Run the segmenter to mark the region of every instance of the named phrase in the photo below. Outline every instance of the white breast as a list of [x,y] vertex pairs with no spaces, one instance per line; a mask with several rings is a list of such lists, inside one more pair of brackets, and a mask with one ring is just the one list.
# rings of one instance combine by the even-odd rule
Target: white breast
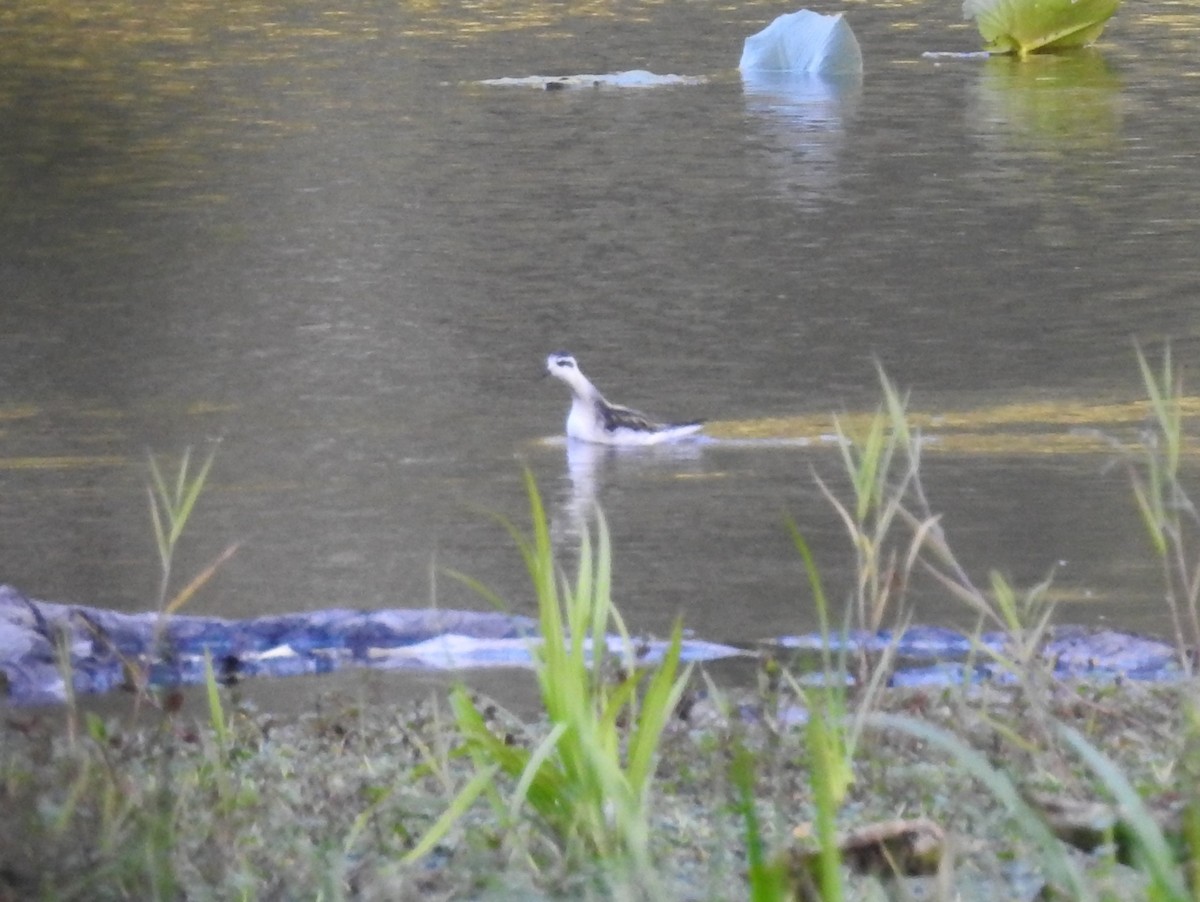
[[568,437],[589,442],[605,442],[602,424],[596,414],[593,402],[579,398],[575,398],[569,411],[566,423],[566,433]]

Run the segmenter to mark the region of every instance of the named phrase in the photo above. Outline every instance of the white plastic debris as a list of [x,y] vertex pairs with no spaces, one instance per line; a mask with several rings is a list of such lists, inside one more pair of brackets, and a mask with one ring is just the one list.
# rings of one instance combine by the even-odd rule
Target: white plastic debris
[[826,15],[804,9],[779,16],[761,31],[746,38],[739,68],[743,74],[782,72],[822,75],[861,75],[863,68],[861,51],[856,38],[842,14]]

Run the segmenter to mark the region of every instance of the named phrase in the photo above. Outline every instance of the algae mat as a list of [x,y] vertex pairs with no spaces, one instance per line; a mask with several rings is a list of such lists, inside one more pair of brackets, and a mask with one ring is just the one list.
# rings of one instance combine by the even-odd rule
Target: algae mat
[[[925,450],[984,455],[1091,454],[1137,449],[1140,433],[1152,423],[1152,411],[1148,401],[1102,403],[1061,400],[1042,400],[959,410],[931,411],[909,410],[909,426],[920,431]],[[715,440],[740,444],[807,445],[835,441],[839,429],[851,440],[867,435],[874,413],[852,412],[844,414],[816,414],[741,420],[715,421],[708,424],[705,433]],[[1179,399],[1186,434],[1200,417],[1200,396],[1184,396]]]

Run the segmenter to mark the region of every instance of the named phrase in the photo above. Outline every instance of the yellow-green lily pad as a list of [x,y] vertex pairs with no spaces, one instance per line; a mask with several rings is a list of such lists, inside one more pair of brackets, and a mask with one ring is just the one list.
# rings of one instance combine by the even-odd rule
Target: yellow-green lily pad
[[964,0],[963,11],[965,18],[974,20],[985,42],[985,50],[994,53],[1013,53],[1021,55],[1033,52],[1059,50],[1083,47],[1097,40],[1109,19],[1120,5],[1120,0]]

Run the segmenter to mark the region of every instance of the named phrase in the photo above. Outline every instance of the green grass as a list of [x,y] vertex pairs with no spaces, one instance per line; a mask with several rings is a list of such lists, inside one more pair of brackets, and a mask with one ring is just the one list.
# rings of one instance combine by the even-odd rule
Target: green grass
[[[629,870],[643,882],[653,874],[648,817],[660,739],[688,680],[690,668],[680,668],[681,626],[677,622],[662,662],[647,668],[638,664],[634,643],[611,601],[611,548],[607,525],[598,509],[595,516],[596,548],[586,531],[581,540],[576,578],[571,583],[559,569],[551,545],[547,518],[532,474],[526,473],[533,538],[508,525],[529,572],[538,603],[539,635],[535,647],[535,672],[550,730],[526,744],[514,743],[489,727],[466,687],[451,692],[451,708],[476,774],[406,859],[411,863],[430,852],[477,799],[489,793],[500,774],[514,781],[508,803],[494,805],[502,823],[516,823],[527,809],[568,862],[599,858]],[[610,649],[609,634],[615,628],[619,647]],[[619,665],[613,672],[610,651]]]
[[191,473],[191,449],[187,447],[182,454],[174,480],[169,485],[153,453],[148,456],[148,468],[151,480],[147,488],[150,514],[160,566],[160,578],[157,609],[167,614],[183,605],[199,586],[191,583],[173,599],[168,598],[175,550],[206,483],[215,455],[214,447],[195,474]]
[[906,504],[910,495],[919,490],[920,441],[909,428],[905,414],[906,401],[880,368],[879,375],[884,390],[884,401],[869,422],[866,435],[858,441],[844,432],[839,421],[836,432],[844,471],[851,484],[851,498],[844,502],[813,469],[813,478],[845,527],[854,555],[855,586],[850,606],[856,627],[875,633],[891,616],[903,616],[907,589],[922,537],[921,529],[912,537],[899,535],[898,522],[907,513]]
[[[813,476],[846,529],[855,560],[856,584],[847,605],[847,620],[870,633],[880,629],[891,615],[898,631],[904,629],[903,603],[914,571],[926,573],[978,618],[977,638],[984,629],[1000,629],[1007,639],[999,652],[976,640],[977,651],[1010,675],[1021,700],[1020,717],[988,715],[984,725],[1003,744],[1026,753],[1043,749],[1062,761],[1061,745],[1092,769],[1100,787],[1125,813],[1126,833],[1135,852],[1132,864],[1146,876],[1149,899],[1183,900],[1180,861],[1117,766],[1077,731],[1061,726],[1052,709],[1055,682],[1043,650],[1055,608],[1047,601],[1050,579],[1021,593],[995,570],[989,575],[990,591],[979,590],[958,562],[929,504],[920,478],[920,435],[909,428],[905,415],[906,400],[880,370],[884,401],[859,442],[838,431],[843,466],[851,488],[851,498],[843,503],[819,476]],[[808,891],[829,902],[846,898],[835,823],[855,774],[855,752],[864,725],[906,733],[940,749],[993,793],[1034,847],[1041,850],[1044,872],[1064,898],[1089,899],[1100,897],[1007,773],[957,736],[911,718],[875,714],[874,709],[887,661],[860,662],[856,681],[864,689],[853,716],[847,714],[845,660],[835,668],[827,649],[823,656],[824,681],[818,690],[795,690],[810,710],[805,731],[816,817],[815,836],[819,853]],[[1200,646],[1200,564],[1189,566],[1188,539],[1200,519],[1179,482],[1182,383],[1173,371],[1168,348],[1160,374],[1154,373],[1139,349],[1138,361],[1150,398],[1155,431],[1143,441],[1141,467],[1130,467],[1135,497],[1157,554],[1163,559],[1167,595],[1181,654]],[[831,636],[828,606],[813,557],[794,524],[788,524],[807,571],[822,635]],[[966,712],[969,689],[961,690],[955,706]],[[1191,782],[1184,789],[1194,801],[1200,794]],[[1200,837],[1200,814],[1192,818],[1196,837]]]
[[1182,451],[1185,443],[1181,400],[1184,396],[1182,374],[1174,367],[1169,345],[1164,348],[1160,368],[1155,372],[1139,346],[1136,353],[1139,367],[1150,402],[1151,424],[1142,437],[1140,453],[1129,459],[1128,468],[1135,501],[1154,552],[1161,564],[1164,593],[1182,662],[1190,674],[1194,673],[1194,654],[1200,647],[1200,545],[1197,541],[1200,515],[1181,480],[1180,471]]
[[[177,548],[206,484],[216,453],[215,445],[195,473],[191,467],[191,448],[186,448],[180,457],[173,479],[169,483],[154,453],[148,456],[149,481],[146,487],[151,523],[160,565],[160,576],[155,608],[159,615],[156,626],[155,645],[160,641],[168,619],[190,601],[237,551],[237,543],[231,544],[171,596],[173,567]],[[148,662],[140,660],[123,660],[128,686],[136,693],[135,718],[142,703],[158,704],[158,700],[148,685]],[[66,686],[71,686],[69,658],[64,657],[62,669]],[[72,695],[68,689],[68,710],[73,712],[75,707]]]

